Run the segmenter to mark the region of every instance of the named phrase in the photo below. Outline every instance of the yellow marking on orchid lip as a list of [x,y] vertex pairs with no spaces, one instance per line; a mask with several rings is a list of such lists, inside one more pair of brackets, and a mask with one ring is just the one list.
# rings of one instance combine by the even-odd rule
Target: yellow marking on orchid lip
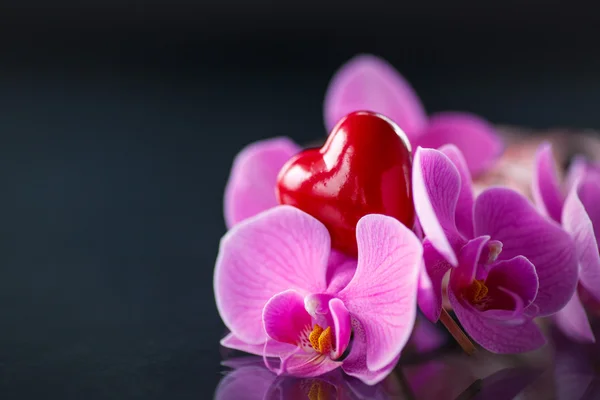
[[472,302],[476,303],[480,303],[484,301],[489,291],[488,287],[485,284],[483,280],[474,280],[468,288],[466,289],[468,296]]
[[328,400],[327,398],[327,394],[323,386],[324,386],[322,382],[321,381],[317,381],[312,384],[308,393],[308,399],[311,400]]
[[330,352],[333,347],[333,337],[331,327],[324,329],[316,323],[313,329],[309,336],[309,340],[314,350],[321,354],[325,354]]
[[319,337],[318,343],[319,345],[319,349],[318,351],[323,354],[329,353],[332,350],[333,346],[333,337],[331,327],[328,327]]
[[316,323],[312,331],[309,335],[309,340],[311,344],[312,348],[319,352],[319,338],[320,336],[323,332],[324,331],[322,327],[321,327],[317,324]]

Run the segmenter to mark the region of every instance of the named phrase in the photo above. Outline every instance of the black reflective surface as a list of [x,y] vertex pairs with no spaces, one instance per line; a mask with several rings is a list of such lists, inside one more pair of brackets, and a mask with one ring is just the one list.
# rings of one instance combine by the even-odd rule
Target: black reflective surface
[[[321,104],[326,85],[337,66],[359,51],[377,52],[392,61],[414,85],[430,112],[454,108],[476,112],[495,122],[541,127],[568,125],[583,128],[600,128],[600,88],[599,59],[585,23],[561,36],[551,27],[562,20],[559,14],[535,27],[524,17],[515,33],[506,33],[500,44],[491,28],[478,38],[482,23],[472,23],[450,35],[445,33],[455,25],[442,16],[425,26],[441,39],[417,33],[428,16],[417,13],[413,22],[399,30],[378,28],[377,21],[369,23],[374,32],[335,31],[328,22],[336,13],[315,20],[320,28],[313,30],[298,22],[288,30],[282,22],[256,32],[249,23],[239,31],[216,33],[189,23],[179,30],[176,16],[162,26],[156,12],[151,19],[117,24],[118,29],[111,29],[111,18],[88,29],[76,16],[64,23],[33,25],[28,12],[43,20],[43,10],[12,10],[14,19],[3,21],[0,67],[0,381],[0,395],[5,399],[78,398],[211,398],[222,376],[220,338],[226,333],[215,308],[212,290],[212,271],[219,239],[225,230],[222,215],[222,195],[232,158],[247,142],[285,134],[302,143],[324,136]],[[295,384],[331,390],[331,383],[278,382],[275,391],[288,393]],[[476,380],[470,376],[447,393],[458,396]],[[413,388],[416,398],[428,398],[429,394]],[[391,388],[405,395],[402,383]]]

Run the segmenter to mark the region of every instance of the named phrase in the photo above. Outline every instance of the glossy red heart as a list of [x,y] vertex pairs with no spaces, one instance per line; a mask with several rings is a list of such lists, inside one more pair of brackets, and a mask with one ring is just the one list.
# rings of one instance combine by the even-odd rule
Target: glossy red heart
[[327,227],[332,238],[332,247],[356,257],[357,247],[355,232],[357,222],[365,215],[374,213],[387,215],[395,218],[412,229],[414,221],[414,210],[411,187],[411,170],[412,162],[411,151],[406,137],[399,127],[388,119],[376,113],[360,111],[346,115],[333,129],[322,149],[306,149],[288,161],[279,173],[276,190],[277,202],[294,206],[317,218]]

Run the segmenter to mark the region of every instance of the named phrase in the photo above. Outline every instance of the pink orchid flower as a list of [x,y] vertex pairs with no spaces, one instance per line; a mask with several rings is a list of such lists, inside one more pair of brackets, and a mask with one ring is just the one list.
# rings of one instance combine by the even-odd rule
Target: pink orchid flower
[[569,169],[567,176],[563,185],[559,183],[558,175],[550,143],[545,143],[540,146],[536,156],[534,179],[532,192],[536,204],[542,213],[557,222],[562,223],[563,227],[574,238],[579,265],[579,291],[575,293],[567,305],[555,317],[556,324],[563,332],[574,340],[584,342],[596,342],[582,300],[589,298],[588,303],[600,302],[600,257],[598,241],[600,234],[600,165],[590,163],[582,158],[576,158]]
[[463,155],[455,146],[449,145],[438,150],[418,148],[415,155],[413,170],[413,193],[416,211],[425,239],[423,244],[425,266],[431,281],[429,287],[422,286],[419,296],[419,305],[426,316],[434,322],[439,318],[442,307],[442,280],[450,270],[450,277],[447,291],[449,302],[466,332],[485,349],[495,353],[516,353],[529,351],[541,347],[546,340],[532,319],[537,316],[546,316],[557,312],[568,302],[575,290],[577,279],[577,265],[573,240],[559,225],[543,217],[524,196],[508,188],[496,187],[486,189],[475,200],[471,180]]
[[380,113],[393,120],[406,134],[414,150],[418,147],[437,148],[445,144],[454,144],[461,150],[472,175],[476,176],[491,166],[504,150],[502,141],[488,122],[472,114],[459,112],[447,112],[436,114],[428,118],[420,100],[415,91],[394,67],[382,59],[372,55],[359,55],[349,61],[340,68],[331,80],[325,97],[324,114],[326,127],[329,132],[341,118],[351,112],[359,110],[368,110]]
[[407,228],[391,217],[373,214],[363,217],[357,224],[358,261],[331,256],[330,237],[326,227],[315,218],[292,206],[276,206],[236,225],[222,239],[214,273],[214,288],[217,307],[224,322],[231,333],[221,342],[223,346],[281,360],[277,373],[304,377],[317,376],[340,367],[348,374],[368,384],[376,384],[391,372],[415,324],[418,275],[422,262],[422,247],[418,238]]

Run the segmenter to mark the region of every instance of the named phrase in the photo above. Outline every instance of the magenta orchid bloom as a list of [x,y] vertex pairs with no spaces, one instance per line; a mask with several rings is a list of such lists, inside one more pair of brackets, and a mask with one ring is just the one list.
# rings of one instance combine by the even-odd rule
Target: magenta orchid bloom
[[425,266],[431,281],[429,289],[425,288],[419,294],[419,305],[426,316],[434,322],[439,318],[442,307],[442,280],[449,270],[448,299],[464,329],[481,346],[494,353],[516,353],[529,351],[541,347],[546,341],[532,318],[556,313],[568,302],[575,290],[577,279],[577,263],[572,239],[560,226],[540,215],[530,202],[520,194],[507,188],[496,187],[485,190],[475,200],[471,180],[464,158],[456,146],[448,145],[439,150],[418,148],[415,155],[413,170],[413,193],[416,211],[425,238],[423,246]]
[[231,332],[222,342],[223,346],[269,357],[279,357],[281,361],[277,373],[304,377],[318,376],[341,366],[347,374],[374,385],[390,373],[410,335],[415,321],[418,277],[422,262],[422,247],[418,238],[407,228],[391,217],[373,214],[363,217],[357,224],[358,260],[351,260],[331,253],[329,232],[321,222],[302,211],[290,206],[276,206],[236,225],[222,239],[215,268],[214,289],[218,310],[225,324]]
[[329,132],[341,118],[353,111],[366,110],[377,112],[393,120],[406,134],[414,150],[418,147],[437,148],[445,144],[454,144],[461,150],[472,175],[478,175],[492,165],[503,151],[503,143],[491,125],[484,120],[472,114],[457,112],[448,112],[440,113],[428,118],[419,98],[408,82],[388,63],[382,59],[372,55],[359,55],[349,61],[340,68],[331,81],[325,97],[324,114],[326,127]]
[[533,196],[536,204],[542,213],[562,224],[564,228],[574,238],[579,265],[579,292],[575,292],[569,303],[555,317],[556,324],[565,334],[574,340],[584,342],[596,342],[580,294],[590,298],[591,302],[600,302],[600,255],[598,241],[600,234],[600,165],[594,165],[581,158],[576,158],[570,168],[563,186],[559,182],[558,175],[550,144],[545,142],[540,147],[536,156],[533,190]]

